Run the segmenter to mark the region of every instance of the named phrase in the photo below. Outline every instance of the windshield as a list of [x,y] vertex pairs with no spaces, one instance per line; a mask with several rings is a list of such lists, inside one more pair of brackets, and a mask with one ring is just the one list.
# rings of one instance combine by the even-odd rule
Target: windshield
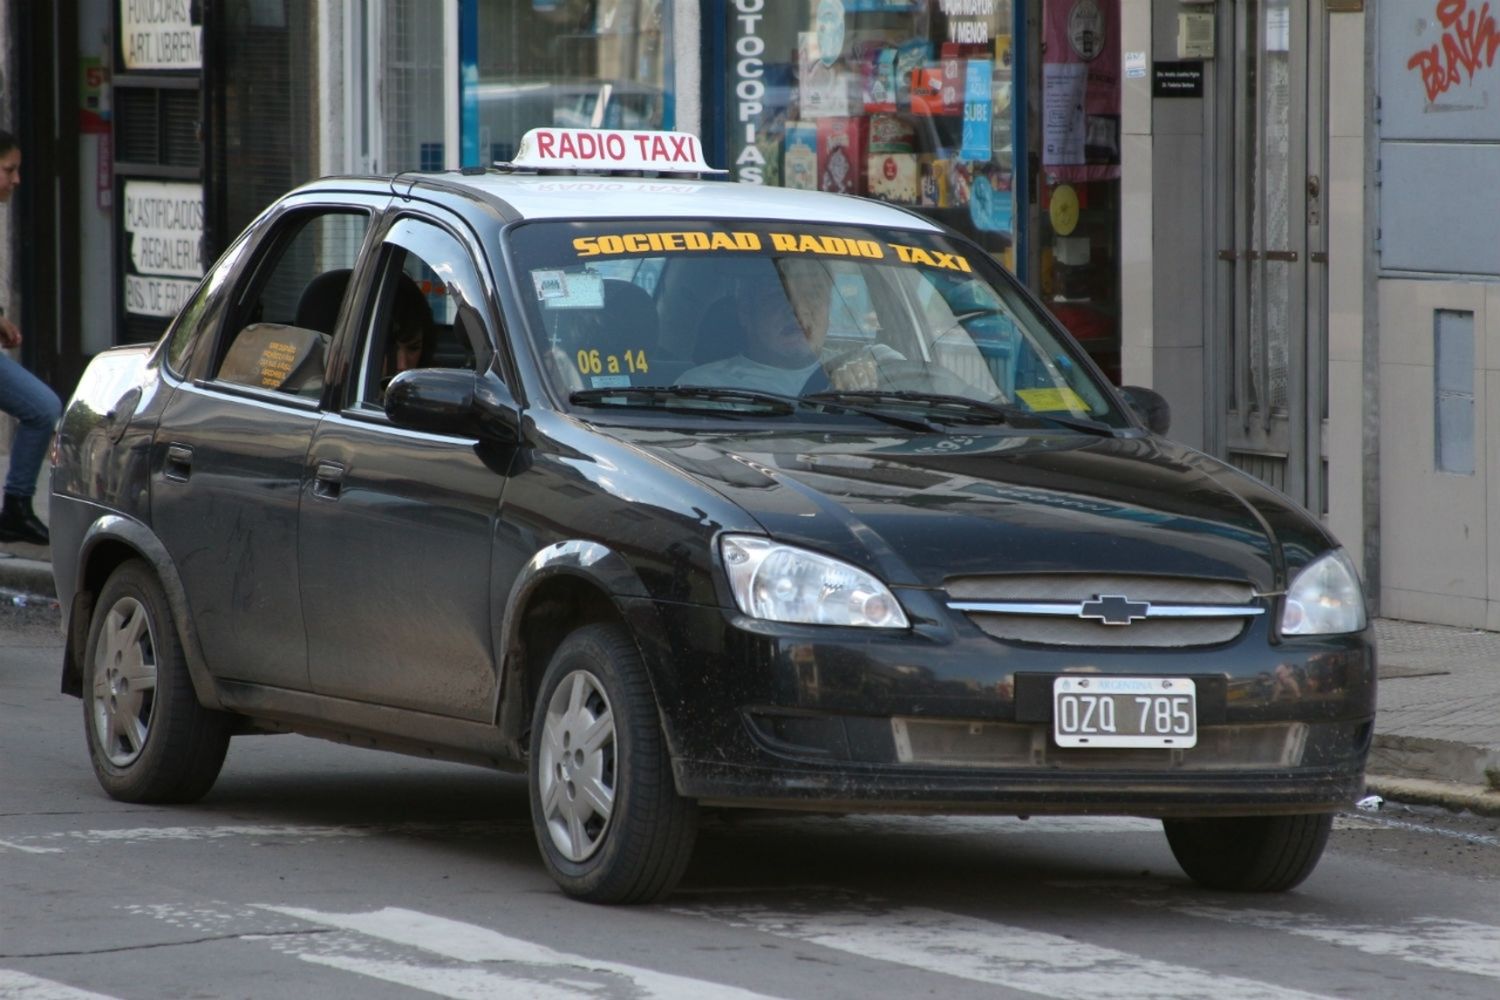
[[928,233],[799,224],[668,220],[627,222],[543,222],[518,226],[510,236],[535,345],[557,397],[571,406],[717,414],[748,408],[758,413],[923,411],[925,421],[1035,424],[1032,415],[1062,426],[1126,427],[1130,423],[1101,387],[1077,348],[1043,323],[1003,272],[978,249]]

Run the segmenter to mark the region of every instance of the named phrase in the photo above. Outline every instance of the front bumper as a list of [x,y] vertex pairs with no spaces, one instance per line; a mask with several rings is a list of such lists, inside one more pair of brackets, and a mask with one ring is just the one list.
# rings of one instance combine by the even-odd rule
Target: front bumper
[[[1361,794],[1375,711],[1375,654],[1370,633],[1276,643],[1265,620],[1255,621],[1232,643],[1189,649],[1054,647],[999,641],[934,606],[909,633],[765,624],[722,609],[643,601],[628,609],[655,685],[681,794],[712,804],[847,811],[1047,813],[1117,813],[1155,816],[1327,811],[1350,803]],[[1199,745],[1188,750],[1059,748],[1051,738],[1051,678],[1070,671],[1125,676],[1193,676],[1199,689]]]

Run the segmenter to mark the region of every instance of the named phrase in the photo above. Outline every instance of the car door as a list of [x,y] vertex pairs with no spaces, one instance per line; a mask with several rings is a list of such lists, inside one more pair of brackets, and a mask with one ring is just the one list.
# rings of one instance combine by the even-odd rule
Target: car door
[[[300,574],[314,690],[326,695],[467,719],[486,720],[494,710],[497,676],[491,636],[490,565],[498,508],[514,450],[469,436],[414,431],[392,425],[381,408],[384,385],[402,363],[480,371],[490,366],[495,340],[479,249],[456,219],[408,214],[396,219],[380,239],[340,405],[327,414],[314,433],[307,459],[300,529]],[[413,353],[398,347],[421,326],[429,340]]]
[[180,383],[165,406],[154,442],[150,501],[152,523],[179,572],[196,631],[210,669],[218,676],[293,689],[307,689],[308,676],[296,557],[299,493],[306,455],[318,419],[326,350],[344,299],[350,273],[377,209],[388,199],[351,199],[336,205],[311,197],[291,199],[281,205],[235,279],[212,350],[194,358],[193,377]]

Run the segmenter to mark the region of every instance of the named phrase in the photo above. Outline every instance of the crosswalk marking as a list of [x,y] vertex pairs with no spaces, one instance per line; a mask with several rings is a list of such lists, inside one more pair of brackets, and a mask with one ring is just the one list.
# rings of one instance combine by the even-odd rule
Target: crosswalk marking
[[485,969],[426,966],[403,962],[335,955],[304,954],[297,956],[305,961],[412,988],[456,1000],[493,1000],[499,996],[510,1000],[598,1000],[600,990],[592,984],[579,984],[576,989],[561,984],[532,981]]
[[870,912],[801,913],[749,905],[728,905],[681,909],[677,912],[714,918],[725,923],[881,961],[1058,998],[1094,998],[1105,996],[1120,1000],[1303,1000],[1315,994],[1151,959],[1057,935],[924,908],[865,909]]
[[262,904],[258,908],[319,925],[343,929],[461,961],[516,963],[612,974],[631,980],[644,996],[659,1000],[698,1000],[709,995],[726,1000],[770,1000],[765,994],[611,961],[557,951],[549,947],[478,926],[401,908],[389,907],[369,913],[327,913],[310,909]]
[[14,970],[0,969],[0,996],[10,1000],[118,1000],[111,996],[75,988],[53,981],[36,977]]
[[62,853],[62,848],[40,847],[34,847],[0,839],[0,853],[9,850],[33,854],[41,854]]
[[1173,903],[1168,907],[1176,913],[1297,935],[1383,957],[1393,957],[1450,971],[1500,979],[1500,928],[1462,920],[1433,917],[1420,917],[1396,925],[1336,924],[1314,914]]
[[308,841],[396,836],[489,837],[504,833],[530,834],[531,828],[527,821],[472,820],[447,822],[408,822],[361,825],[265,824],[232,824],[205,826],[137,827],[132,828],[76,830],[0,840],[0,854],[8,850],[36,854],[61,853],[77,843],[92,846],[125,843],[142,843],[210,841],[239,838],[261,841]]

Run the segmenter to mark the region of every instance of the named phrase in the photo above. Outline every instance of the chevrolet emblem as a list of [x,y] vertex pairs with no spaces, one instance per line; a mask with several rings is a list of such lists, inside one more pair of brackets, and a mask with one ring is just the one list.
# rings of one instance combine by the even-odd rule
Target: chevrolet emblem
[[1126,626],[1137,620],[1147,618],[1151,606],[1149,602],[1133,602],[1121,595],[1098,595],[1092,600],[1083,602],[1080,607],[1079,618],[1097,620],[1106,625]]

